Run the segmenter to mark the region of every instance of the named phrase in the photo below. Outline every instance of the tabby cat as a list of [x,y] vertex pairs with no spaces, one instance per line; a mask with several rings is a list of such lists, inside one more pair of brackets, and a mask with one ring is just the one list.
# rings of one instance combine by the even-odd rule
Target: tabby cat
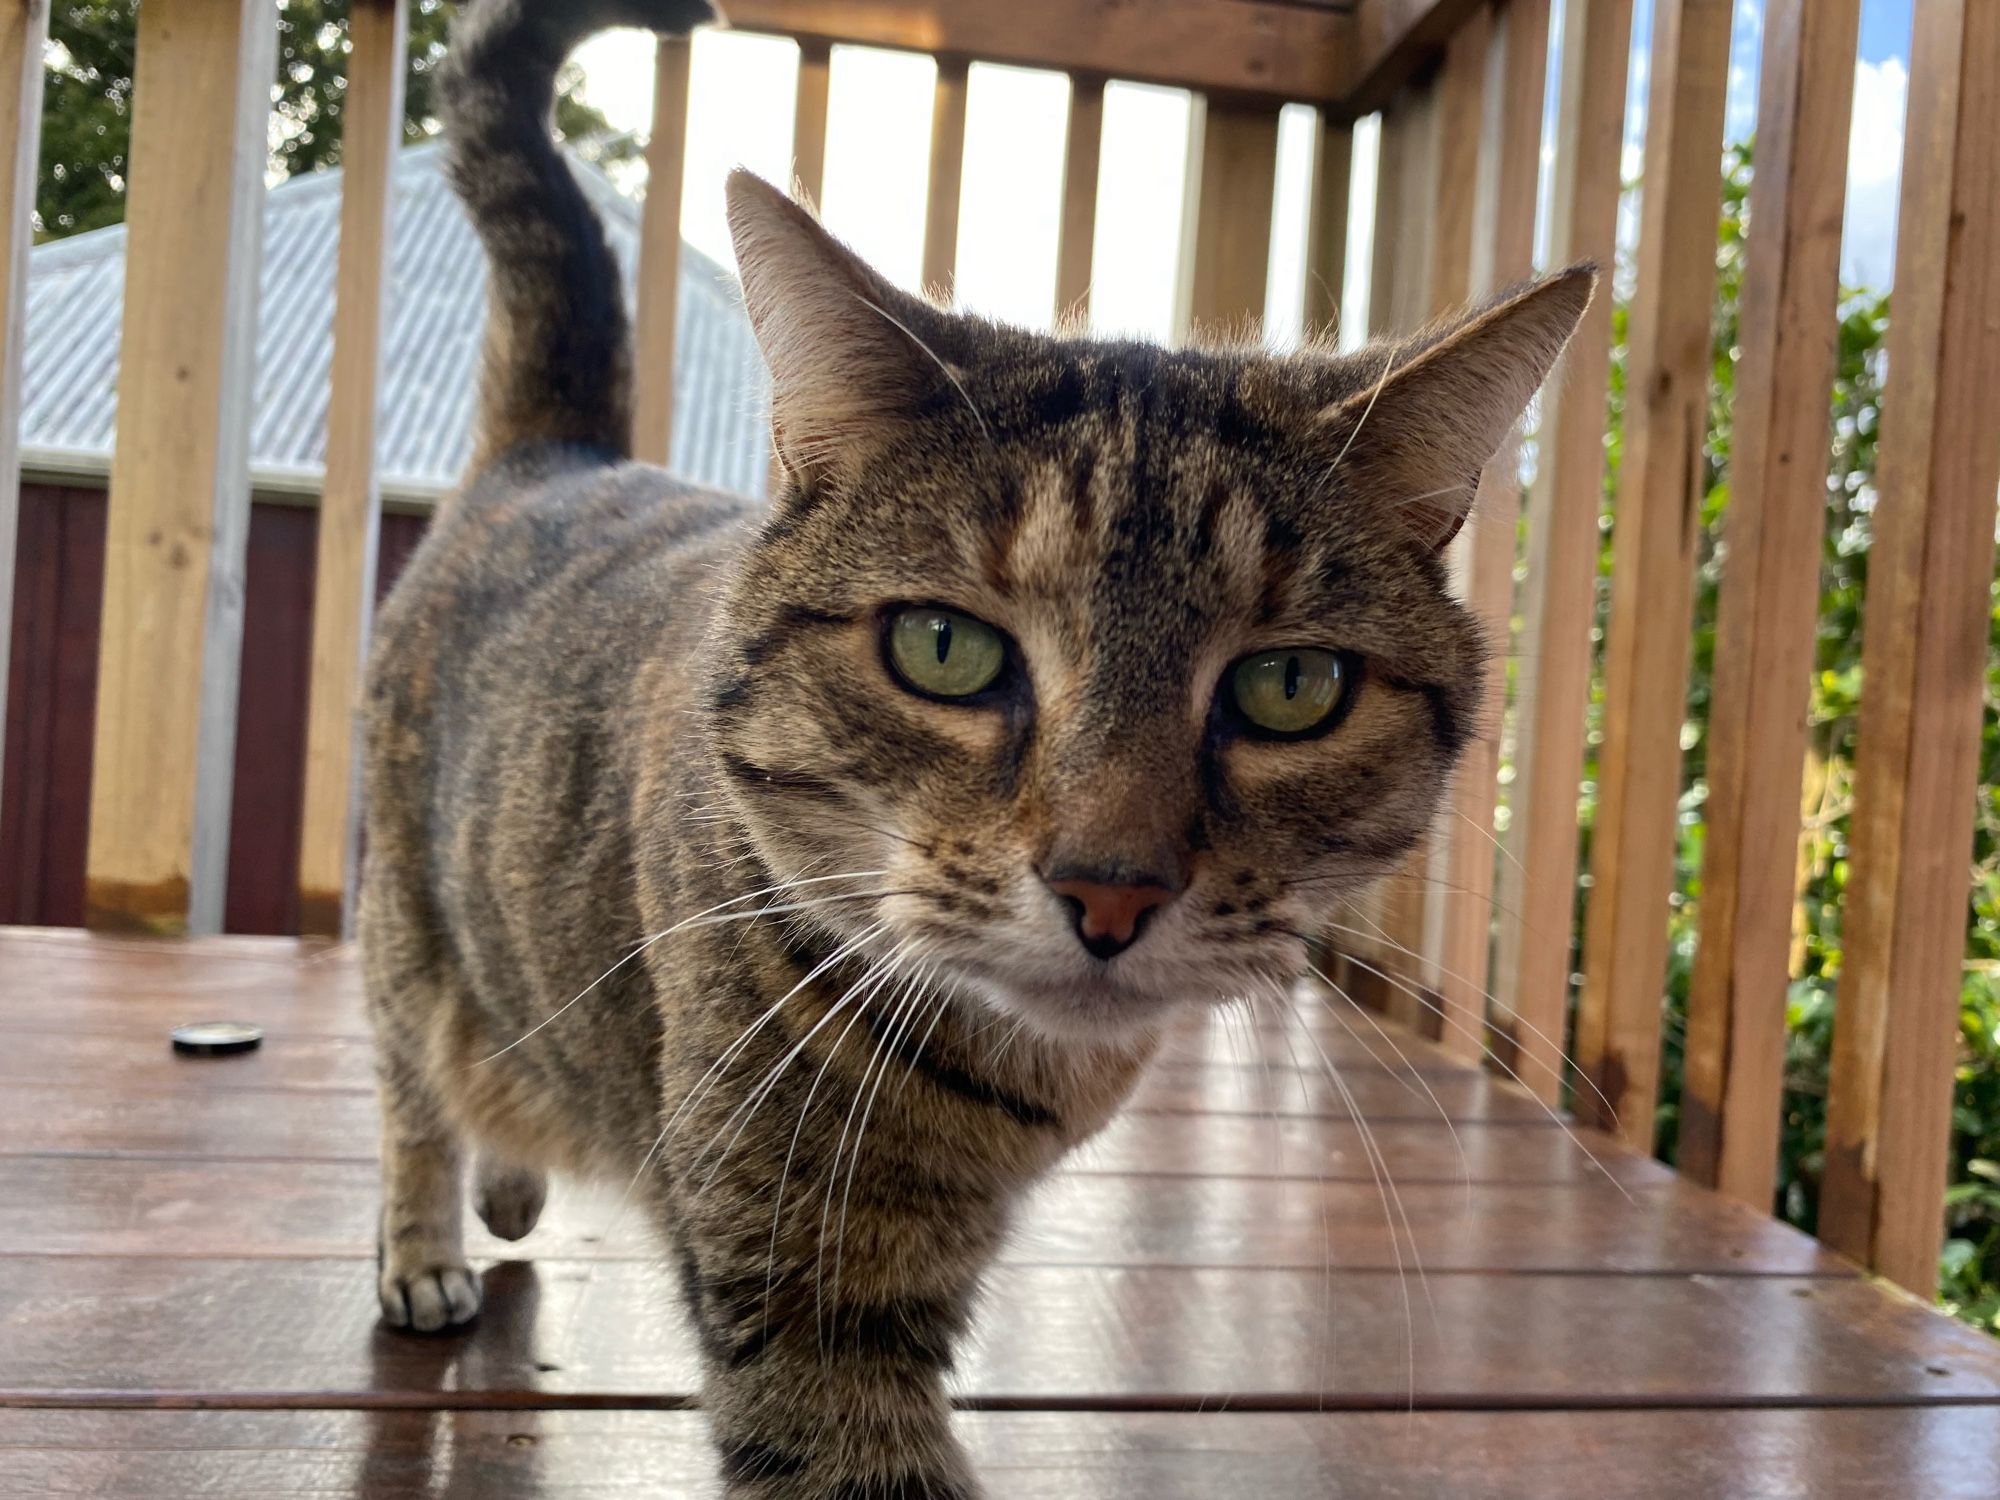
[[746,307],[770,370],[780,493],[768,504],[692,488],[629,458],[631,358],[618,264],[548,131],[556,70],[580,37],[612,23],[679,32],[708,17],[705,0],[471,0],[440,79],[456,183],[490,255],[491,298],[474,463],[382,611],[368,688],[366,858],[360,924],[384,1115],[380,1299],[388,1323],[428,1332],[471,1319],[481,1298],[460,1234],[465,1149],[481,1218],[508,1240],[533,1228],[551,1169],[627,1184],[676,1257],[727,1493],[742,1500],[974,1497],[978,1486],[951,1432],[945,1375],[1021,1192],[1108,1121],[1179,1014],[1288,983],[1328,902],[1390,869],[1422,836],[1478,711],[1484,644],[1440,561],[1485,464],[1557,357],[1593,291],[1590,269],[1568,270],[1406,340],[1345,356],[1185,350],[1028,333],[939,309],[880,278],[773,187],[739,170],[727,194]]

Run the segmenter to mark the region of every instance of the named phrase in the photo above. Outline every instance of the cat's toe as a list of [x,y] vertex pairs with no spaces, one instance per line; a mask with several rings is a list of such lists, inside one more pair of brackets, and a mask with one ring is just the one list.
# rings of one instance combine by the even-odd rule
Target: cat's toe
[[490,1232],[500,1239],[515,1242],[533,1231],[545,1204],[547,1188],[546,1179],[541,1173],[526,1169],[492,1169],[482,1163],[475,1198],[475,1210]]
[[479,1311],[481,1300],[480,1281],[469,1268],[460,1264],[424,1268],[402,1276],[384,1272],[378,1286],[384,1323],[417,1332],[434,1332],[469,1322]]

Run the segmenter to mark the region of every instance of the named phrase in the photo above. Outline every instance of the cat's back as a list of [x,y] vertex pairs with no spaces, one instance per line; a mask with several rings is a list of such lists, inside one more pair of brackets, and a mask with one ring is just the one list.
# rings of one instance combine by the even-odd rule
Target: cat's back
[[462,733],[537,705],[546,709],[589,689],[612,690],[646,663],[691,652],[706,626],[716,572],[730,562],[762,506],[751,499],[683,484],[656,467],[553,447],[511,456],[489,467],[443,507],[379,612],[370,676],[372,714],[427,723],[432,733]]
[[[603,893],[629,891],[630,815],[638,758],[673,753],[655,740],[679,727],[651,716],[663,682],[693,681],[715,594],[762,509],[758,501],[680,484],[659,468],[551,446],[506,457],[488,467],[440,512],[379,614],[368,682],[365,812],[370,866],[392,877],[414,923],[449,934],[454,950],[496,975],[548,968],[551,983],[568,983],[571,933],[597,958],[601,942],[628,919]],[[508,938],[528,909],[542,938],[531,955]]]

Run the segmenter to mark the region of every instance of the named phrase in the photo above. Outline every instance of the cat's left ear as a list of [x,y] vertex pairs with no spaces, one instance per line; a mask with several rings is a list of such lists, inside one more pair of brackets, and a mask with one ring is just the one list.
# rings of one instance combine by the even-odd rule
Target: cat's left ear
[[1380,378],[1319,414],[1323,447],[1329,448],[1349,492],[1367,494],[1395,506],[1421,542],[1440,549],[1458,533],[1473,502],[1480,474],[1549,373],[1588,306],[1598,277],[1594,267],[1582,264],[1522,286],[1384,351]]

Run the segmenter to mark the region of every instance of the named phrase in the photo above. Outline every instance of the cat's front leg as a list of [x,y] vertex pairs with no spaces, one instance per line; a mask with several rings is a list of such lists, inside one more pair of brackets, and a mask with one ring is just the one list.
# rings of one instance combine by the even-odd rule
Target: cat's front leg
[[706,1371],[703,1399],[730,1500],[975,1500],[981,1491],[952,1431],[944,1378],[969,1312],[973,1287],[942,1285],[891,1295],[835,1286],[831,1273],[770,1277],[765,1256],[733,1255],[729,1246],[682,1243],[682,1289],[701,1340]]

